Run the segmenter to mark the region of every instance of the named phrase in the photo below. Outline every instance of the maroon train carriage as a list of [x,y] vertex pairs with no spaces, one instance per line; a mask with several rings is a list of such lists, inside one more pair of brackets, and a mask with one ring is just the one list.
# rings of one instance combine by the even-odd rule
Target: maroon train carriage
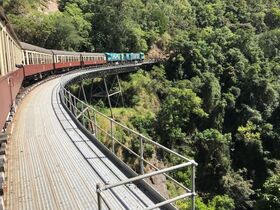
[[4,13],[2,8],[0,6],[0,132],[5,124],[6,120],[13,105],[17,94],[18,93],[24,78],[23,70],[20,68],[15,67],[22,65],[22,56],[21,45],[8,21],[8,20]]
[[76,67],[76,68],[81,66],[81,53],[75,52],[64,51],[56,50],[52,50],[52,51],[54,55],[54,67],[55,69],[72,68]]
[[25,77],[29,77],[33,75],[40,75],[44,73],[48,72],[54,69],[53,58],[53,54],[51,50],[46,49],[22,42],[21,43],[24,58],[23,62],[24,68],[24,73]]
[[108,63],[106,61],[106,57],[104,53],[81,53],[82,58],[82,62],[81,65],[83,66],[100,65]]

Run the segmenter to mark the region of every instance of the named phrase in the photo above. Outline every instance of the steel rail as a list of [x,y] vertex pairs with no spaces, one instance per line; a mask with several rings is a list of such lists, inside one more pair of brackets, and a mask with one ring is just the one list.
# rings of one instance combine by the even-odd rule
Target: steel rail
[[[189,159],[182,155],[178,153],[177,153],[170,149],[150,139],[135,131],[131,129],[126,126],[125,126],[111,118],[100,112],[94,108],[90,106],[83,101],[79,99],[71,93],[71,92],[64,88],[66,92],[67,92],[73,96],[75,98],[81,103],[90,108],[88,109],[90,109],[99,115],[103,117],[117,125],[134,134],[143,138],[143,140],[147,141],[166,151],[167,152],[171,153],[187,161],[194,161],[190,159]],[[196,165],[197,167],[197,163],[195,163]]]
[[189,161],[191,162],[184,163],[174,166],[157,171],[142,175],[140,175],[136,177],[130,178],[126,180],[121,181],[117,183],[102,186],[99,188],[99,192],[100,192],[113,188],[130,183],[145,179],[150,177],[165,173],[169,172],[182,168],[193,165],[196,163],[193,161]]
[[[113,138],[117,143],[128,151],[132,154],[138,158],[140,158],[142,157],[126,146],[113,136],[112,137],[110,132],[108,131],[95,124],[91,118],[86,116],[84,117],[92,123],[102,132],[111,138]],[[69,91],[70,93],[72,98],[73,96],[76,100],[85,105],[95,113],[96,113],[101,116],[104,117],[108,120],[113,121],[115,124],[116,122],[116,121],[108,117],[102,113],[91,107],[75,96],[71,93],[71,92],[66,89],[63,89],[69,94]],[[190,189],[186,187],[181,183],[179,182],[169,175],[165,173],[164,174],[165,176],[171,180],[176,184],[185,190],[189,192],[191,191]],[[162,149],[163,146],[136,132],[132,132],[136,135],[140,136],[149,143]],[[145,159],[143,159],[144,162],[149,165],[153,168],[157,170],[161,170],[155,166],[151,163]],[[121,127],[128,130],[129,131],[134,131],[124,126],[121,123],[120,125]],[[184,159],[186,158],[180,155],[181,154],[176,153],[177,157],[179,157]],[[171,152],[173,155],[175,152],[171,150],[170,151],[166,150],[164,151]],[[81,115],[82,111],[77,108]],[[69,100],[67,99],[66,99],[67,101]],[[164,148],[167,149],[169,148]]]

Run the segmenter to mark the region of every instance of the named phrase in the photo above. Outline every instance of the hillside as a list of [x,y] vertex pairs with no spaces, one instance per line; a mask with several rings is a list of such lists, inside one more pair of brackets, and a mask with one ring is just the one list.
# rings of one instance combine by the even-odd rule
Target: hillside
[[[150,52],[151,56],[160,56],[168,59],[162,66],[156,67],[150,72],[142,72],[123,81],[127,96],[126,101],[129,107],[115,110],[121,115],[120,119],[156,139],[162,144],[196,160],[199,164],[197,171],[197,209],[260,210],[276,210],[280,209],[280,88],[280,1],[246,0],[112,0],[59,0],[59,11],[44,14],[38,10],[43,1],[21,0],[10,0],[5,5],[6,10],[20,39],[27,42],[48,48],[85,51],[114,51],[118,52],[137,51]],[[175,174],[182,182],[188,183],[188,171]],[[181,209],[187,209],[189,202],[179,202]],[[139,116],[144,109],[145,116]],[[137,89],[142,94],[137,95]]]

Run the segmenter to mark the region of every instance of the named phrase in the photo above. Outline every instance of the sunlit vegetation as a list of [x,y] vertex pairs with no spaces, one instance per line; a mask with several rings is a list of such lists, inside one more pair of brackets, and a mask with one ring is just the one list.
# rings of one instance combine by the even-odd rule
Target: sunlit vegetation
[[[155,46],[170,57],[163,66],[156,67],[150,72],[139,72],[122,81],[125,98],[126,107],[114,110],[117,119],[168,147],[196,160],[199,165],[197,169],[197,185],[198,197],[196,201],[198,210],[226,210],[237,209],[280,210],[280,105],[280,63],[280,1],[246,0],[106,0],[59,0],[59,12],[44,15],[37,10],[38,1],[9,0],[5,5],[9,16],[20,39],[44,47],[70,50],[121,51],[148,51]],[[188,183],[188,171],[173,174],[184,183]],[[190,204],[187,200],[178,202],[181,209],[188,209]],[[104,105],[103,112],[109,112]],[[176,161],[170,158],[165,161]],[[177,194],[174,189],[171,194]]]

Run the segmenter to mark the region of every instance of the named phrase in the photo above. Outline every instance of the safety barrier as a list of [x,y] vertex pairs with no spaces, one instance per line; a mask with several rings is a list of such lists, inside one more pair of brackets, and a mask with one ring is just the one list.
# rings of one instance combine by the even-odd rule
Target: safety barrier
[[[98,197],[98,204],[99,210],[102,210],[102,202],[110,209],[104,197],[102,197],[102,192],[119,186],[123,186],[130,183],[135,183],[140,180],[145,180],[154,176],[163,175],[179,188],[186,192],[171,199],[167,198],[164,201],[148,207],[145,209],[155,209],[188,197],[191,197],[191,209],[195,210],[195,168],[198,164],[193,160],[189,159],[141,134],[133,130],[100,112],[88,104],[78,98],[63,86],[61,86],[60,93],[61,101],[64,105],[83,126],[85,128],[97,139],[103,142],[113,154],[118,155],[116,151],[118,146],[123,148],[135,157],[138,161],[137,169],[133,169],[140,175],[112,184],[107,184],[103,185],[99,184],[96,186],[96,190]],[[154,158],[159,158],[159,156],[164,156],[163,153],[176,157],[179,163],[174,166],[169,166],[161,168],[150,162]],[[168,174],[178,170],[181,170],[186,167],[190,167],[190,184],[190,189]],[[162,154],[157,157],[153,153],[153,158],[148,159],[145,149],[147,150],[147,145],[152,146],[153,150],[158,154]],[[126,137],[133,140],[140,147],[130,148],[123,140]],[[145,164],[147,168],[151,168],[155,171],[145,173]],[[120,136],[114,133],[117,131],[125,136]],[[102,127],[100,122],[110,126]]]

